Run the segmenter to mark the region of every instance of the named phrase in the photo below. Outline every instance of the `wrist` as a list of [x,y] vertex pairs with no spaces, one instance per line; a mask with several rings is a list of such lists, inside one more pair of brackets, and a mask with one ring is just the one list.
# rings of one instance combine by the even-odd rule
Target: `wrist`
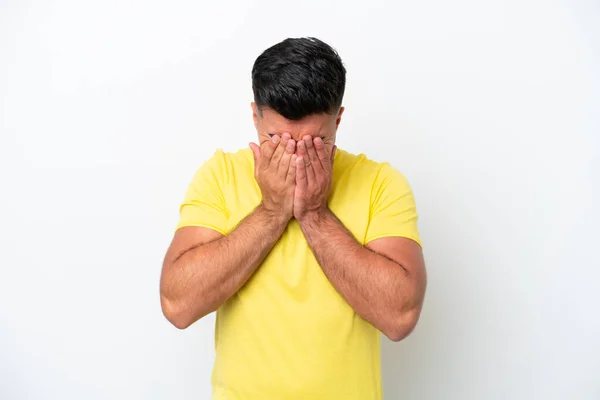
[[299,217],[298,221],[301,225],[310,224],[312,225],[321,221],[325,218],[330,211],[326,205],[315,209],[308,210]]
[[291,216],[287,216],[280,210],[275,209],[267,207],[262,201],[257,208],[260,213],[265,216],[265,218],[269,224],[273,224],[276,226],[285,228],[285,227],[291,218]]

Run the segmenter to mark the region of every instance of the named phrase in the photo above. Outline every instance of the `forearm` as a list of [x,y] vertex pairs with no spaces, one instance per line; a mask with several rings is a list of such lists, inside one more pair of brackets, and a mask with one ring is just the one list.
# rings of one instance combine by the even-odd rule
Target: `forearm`
[[240,289],[256,270],[282,234],[288,222],[267,211],[260,205],[249,215],[229,234],[211,242],[190,248],[179,255],[165,268],[162,293],[176,317],[178,327],[187,327],[197,320],[215,310]]
[[299,224],[316,258],[328,279],[355,312],[389,337],[398,340],[407,335],[410,330],[408,321],[414,320],[414,314],[420,311],[414,283],[411,276],[403,266],[362,246],[329,209],[308,214]]

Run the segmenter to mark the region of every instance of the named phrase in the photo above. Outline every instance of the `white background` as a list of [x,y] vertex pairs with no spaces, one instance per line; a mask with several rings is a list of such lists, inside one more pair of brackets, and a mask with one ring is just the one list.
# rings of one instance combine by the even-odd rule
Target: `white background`
[[600,266],[598,250],[600,159],[600,4],[594,1],[443,1],[294,2],[4,1],[0,1],[0,399],[208,399],[213,356],[213,315],[182,332],[169,325],[159,310],[158,284],[161,262],[178,217],[178,206],[195,169],[217,149],[236,150],[255,138],[250,112],[252,63],[261,51],[286,37],[317,36],[338,49],[348,70],[346,110],[338,135],[338,147],[392,163],[408,177],[416,194],[429,277],[427,297],[420,324],[411,337],[398,344],[384,341],[382,351],[385,398],[432,400],[445,399],[600,399]]

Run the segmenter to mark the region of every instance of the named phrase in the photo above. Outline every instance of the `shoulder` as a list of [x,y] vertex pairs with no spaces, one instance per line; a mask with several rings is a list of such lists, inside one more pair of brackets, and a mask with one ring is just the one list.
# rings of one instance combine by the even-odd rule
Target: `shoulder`
[[211,174],[216,179],[223,182],[229,181],[233,175],[247,172],[249,169],[253,174],[253,159],[251,149],[243,149],[231,152],[227,152],[220,148],[215,150],[211,156],[201,165],[197,173],[197,175]]
[[225,152],[221,149],[219,149],[223,155],[224,161],[229,164],[233,166],[242,167],[253,167],[253,159],[252,150],[249,148],[240,149],[232,152]]
[[[363,153],[357,154],[353,154],[343,150],[337,149],[334,164],[334,173],[337,172],[340,174],[349,174],[357,178],[362,178],[370,181],[374,184],[379,184],[385,181],[392,180],[404,184],[408,184],[403,174],[388,162],[381,162],[373,160]],[[337,169],[340,171],[335,171]]]

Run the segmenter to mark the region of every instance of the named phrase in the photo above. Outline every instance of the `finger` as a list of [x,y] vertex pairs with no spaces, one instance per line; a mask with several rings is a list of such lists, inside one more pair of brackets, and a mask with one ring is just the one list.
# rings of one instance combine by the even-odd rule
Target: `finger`
[[306,167],[303,156],[298,156],[296,160],[296,184],[300,189],[304,189],[304,191],[307,187],[307,182]]
[[314,171],[311,164],[306,145],[306,141],[303,139],[299,141],[297,145],[298,149],[298,156],[303,158],[303,165],[308,179],[313,178],[314,178]]
[[297,157],[294,153],[291,157],[291,159],[289,167],[287,174],[286,181],[287,183],[291,183],[296,181]]
[[302,156],[303,157],[307,156],[307,150],[303,139],[300,139],[297,144],[297,152],[298,156]]
[[331,167],[331,159],[329,154],[327,154],[323,140],[317,136],[313,141],[317,156],[318,156],[321,166],[324,171],[329,172]]
[[253,153],[254,163],[254,168],[256,173],[256,168],[259,164],[259,162],[261,155],[261,148],[256,144],[252,142],[248,144],[249,145]]
[[333,170],[334,159],[335,161],[335,156],[337,148],[337,147],[338,146],[334,145],[332,150],[331,159],[331,165]]
[[270,164],[274,166],[275,170],[276,171],[277,171],[281,158],[285,150],[287,143],[291,136],[287,133],[284,133],[271,159]]
[[269,141],[266,141],[262,147],[262,153],[263,157],[262,162],[265,168],[268,166],[271,159],[275,151],[278,147],[278,145],[281,139],[278,135],[273,135]]
[[[315,173],[321,169],[320,163],[314,144],[312,137],[309,135],[305,135],[303,140],[307,149],[308,156],[308,160],[304,162],[308,164],[307,167],[311,167]],[[306,172],[310,175],[310,172],[308,171]],[[311,176],[309,175],[309,180]]]
[[295,141],[290,138],[287,142],[284,152],[279,163],[278,170],[278,175],[284,178],[288,172],[290,166],[290,162],[293,154],[295,150]]

